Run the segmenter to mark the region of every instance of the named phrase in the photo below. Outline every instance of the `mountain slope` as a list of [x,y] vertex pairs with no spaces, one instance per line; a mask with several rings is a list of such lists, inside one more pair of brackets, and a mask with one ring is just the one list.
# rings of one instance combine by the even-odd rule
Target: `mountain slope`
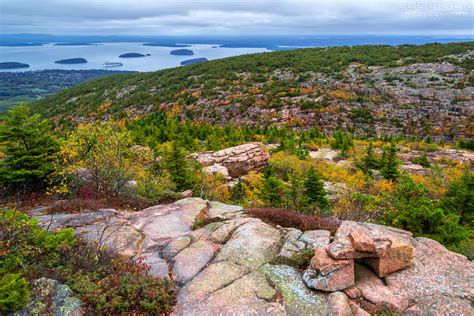
[[392,46],[368,46],[317,48],[239,56],[155,72],[114,76],[82,84],[32,104],[33,108],[63,127],[81,123],[113,118],[139,118],[152,112],[167,111],[181,118],[220,124],[231,122],[242,125],[261,125],[275,123],[294,126],[318,125],[322,128],[330,130],[342,126],[362,133],[439,135],[446,138],[471,136],[468,123],[472,113],[473,78],[471,73],[473,62],[474,42],[464,43]]

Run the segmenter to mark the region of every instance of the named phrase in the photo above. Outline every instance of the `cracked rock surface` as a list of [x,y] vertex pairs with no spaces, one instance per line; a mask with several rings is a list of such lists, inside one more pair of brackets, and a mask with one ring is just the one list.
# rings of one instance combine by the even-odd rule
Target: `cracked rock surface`
[[[185,198],[174,203],[154,206],[138,212],[121,212],[106,210],[77,214],[35,215],[43,226],[53,229],[71,227],[86,238],[98,240],[119,252],[133,258],[140,256],[146,259],[154,276],[172,278],[179,287],[175,315],[365,315],[390,311],[396,314],[419,315],[472,315],[472,302],[474,298],[474,264],[464,257],[449,251],[437,242],[426,238],[413,238],[408,232],[377,225],[343,221],[334,238],[326,230],[302,231],[292,228],[274,227],[258,219],[247,217],[241,207],[206,201],[199,198]],[[315,249],[315,254],[305,271],[279,263],[274,259],[291,258],[308,249]],[[215,221],[198,229],[191,229],[196,217],[204,217]],[[321,288],[331,288],[331,292],[321,291]]]

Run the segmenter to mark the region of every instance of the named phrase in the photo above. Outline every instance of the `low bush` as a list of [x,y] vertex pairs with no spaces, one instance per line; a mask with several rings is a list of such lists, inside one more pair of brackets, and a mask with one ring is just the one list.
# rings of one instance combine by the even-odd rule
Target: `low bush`
[[273,208],[268,207],[266,208],[255,208],[247,209],[246,212],[253,217],[258,218],[267,223],[273,225],[279,225],[283,227],[289,227],[296,228],[303,231],[312,230],[318,230],[322,229],[331,231],[331,233],[335,233],[341,222],[337,219],[320,217],[312,215],[303,214],[295,211],[285,209]]
[[278,257],[271,263],[278,265],[288,265],[300,270],[306,269],[310,263],[311,260],[315,253],[313,249],[306,249],[293,256],[289,257]]
[[139,314],[168,314],[175,302],[176,290],[171,280],[156,278],[148,274],[149,266],[142,260],[132,260],[114,253],[99,245],[88,242],[81,238],[76,237],[71,229],[67,229],[51,232],[39,227],[37,222],[26,215],[15,211],[1,211],[0,216],[0,279],[0,300],[1,312],[12,312],[21,308],[28,299],[28,284],[37,278],[44,277],[55,279],[70,286],[77,296],[83,301],[86,314],[120,314],[124,313]]

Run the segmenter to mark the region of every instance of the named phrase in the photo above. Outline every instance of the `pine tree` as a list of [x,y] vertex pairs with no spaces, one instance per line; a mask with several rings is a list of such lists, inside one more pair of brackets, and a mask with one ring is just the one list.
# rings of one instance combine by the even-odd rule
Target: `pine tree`
[[383,156],[381,174],[387,179],[396,181],[399,177],[398,163],[397,155],[398,149],[395,143],[392,142],[389,146],[383,149]]
[[368,174],[371,169],[377,169],[379,164],[378,161],[377,157],[375,155],[373,144],[374,143],[370,142],[367,148],[366,155],[363,159],[363,171]]
[[172,181],[175,183],[177,190],[184,190],[189,189],[188,184],[188,165],[184,151],[181,147],[178,141],[173,141],[171,149],[167,154],[166,161],[166,167],[170,174]]
[[307,170],[305,176],[304,187],[306,200],[308,204],[314,204],[318,206],[321,210],[326,211],[329,209],[329,203],[327,197],[327,193],[324,188],[324,183],[320,178],[318,174],[312,166]]
[[6,156],[0,163],[0,185],[7,185],[11,188],[18,188],[19,185],[28,185],[39,184],[45,181],[54,168],[52,161],[59,148],[58,142],[51,136],[49,124],[46,120],[41,120],[39,115],[30,115],[28,105],[20,105],[8,111],[5,117],[5,123],[0,126],[0,147],[4,147],[3,151]]
[[232,199],[237,202],[237,203],[242,204],[245,197],[245,187],[240,178],[237,183],[231,190],[232,195]]
[[263,180],[262,187],[261,197],[267,204],[272,206],[279,207],[283,205],[285,194],[286,196],[286,189],[285,185],[283,181],[273,176],[271,172],[267,172]]

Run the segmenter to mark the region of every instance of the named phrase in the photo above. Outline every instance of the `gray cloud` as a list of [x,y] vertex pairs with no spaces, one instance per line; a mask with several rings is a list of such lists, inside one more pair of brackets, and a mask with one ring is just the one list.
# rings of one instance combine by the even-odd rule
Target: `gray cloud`
[[357,1],[345,0],[295,0],[291,1],[275,0],[230,0],[226,1],[192,0],[48,0],[2,0],[0,6],[0,33],[101,34],[174,35],[210,34],[377,34],[474,35],[474,6],[472,0],[447,0],[443,1],[423,0],[410,1],[398,0],[361,0]]

